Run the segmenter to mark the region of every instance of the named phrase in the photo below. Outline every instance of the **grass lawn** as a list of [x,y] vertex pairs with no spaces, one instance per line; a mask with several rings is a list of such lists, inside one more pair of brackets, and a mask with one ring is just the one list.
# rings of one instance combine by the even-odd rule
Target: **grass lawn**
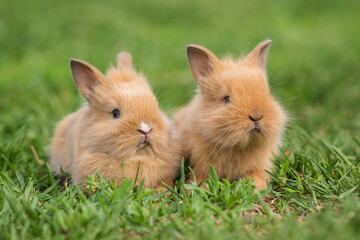
[[[217,1],[211,0],[189,1],[94,1],[0,0],[0,239],[119,239],[123,238],[236,239],[359,239],[360,232],[360,2],[348,0],[280,1]],[[267,190],[254,193],[252,182],[242,180],[232,183],[218,179],[210,173],[209,192],[179,181],[175,190],[193,189],[190,196],[173,192],[169,195],[154,195],[154,191],[133,185],[128,179],[121,185],[104,181],[95,182],[89,181],[90,196],[85,196],[77,186],[58,186],[47,164],[48,160],[47,148],[55,125],[63,116],[79,108],[83,102],[75,87],[70,72],[69,59],[73,57],[87,61],[104,72],[110,64],[114,64],[116,53],[125,50],[132,53],[135,67],[147,76],[159,100],[161,108],[170,115],[179,107],[186,104],[193,97],[195,86],[187,62],[185,47],[191,43],[203,45],[219,56],[230,54],[236,57],[248,52],[264,39],[273,39],[268,58],[269,79],[274,95],[283,102],[292,119],[285,136],[281,154],[276,158],[272,184]]]

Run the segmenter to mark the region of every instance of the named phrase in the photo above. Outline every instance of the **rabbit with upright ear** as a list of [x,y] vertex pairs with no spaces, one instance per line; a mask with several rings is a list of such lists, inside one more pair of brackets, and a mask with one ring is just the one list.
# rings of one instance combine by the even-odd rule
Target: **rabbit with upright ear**
[[204,47],[193,45],[187,47],[188,60],[192,74],[198,86],[197,93],[189,105],[179,111],[174,118],[175,138],[181,143],[181,150],[184,157],[191,155],[190,164],[198,181],[208,178],[209,164],[213,165],[219,177],[233,181],[243,177],[248,178],[253,178],[257,190],[266,188],[269,178],[266,171],[271,171],[273,164],[273,155],[278,152],[287,119],[285,112],[271,94],[269,89],[266,72],[266,56],[271,40],[266,40],[258,45],[249,55],[242,59],[234,60],[227,58],[220,61],[216,56]]
[[[130,53],[122,52],[117,56],[117,68],[111,67],[105,76],[93,66],[83,61],[72,59],[70,63],[74,81],[79,91],[88,102],[78,111],[67,115],[57,126],[50,147],[50,167],[60,176],[61,169],[71,175],[74,183],[84,183],[88,174],[94,175],[98,172],[107,179],[112,180],[127,178],[135,179],[139,162],[140,166],[138,176],[138,182],[145,176],[145,187],[162,189],[162,181],[170,185],[178,172],[180,155],[171,135],[172,123],[158,107],[158,103],[151,89],[144,76],[133,70],[131,57]],[[124,164],[125,177],[123,173],[122,164]]]

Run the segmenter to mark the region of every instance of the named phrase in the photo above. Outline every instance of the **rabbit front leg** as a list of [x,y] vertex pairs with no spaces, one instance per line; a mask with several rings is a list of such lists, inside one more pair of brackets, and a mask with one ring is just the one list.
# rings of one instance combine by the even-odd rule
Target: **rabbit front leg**
[[[169,190],[161,183],[164,182],[167,186],[172,187],[173,187],[173,181],[170,179],[166,179],[168,180],[162,181],[160,182],[156,188],[155,186],[155,190],[160,193],[163,192],[165,192]],[[167,194],[169,195],[171,193],[170,190]]]
[[267,183],[270,180],[268,175],[264,169],[258,169],[256,170],[251,172],[244,177],[246,178],[250,178],[254,179],[255,192],[260,190],[268,188],[267,187]]
[[[136,161],[132,161],[126,164],[125,167],[125,176],[130,178],[135,179],[136,174],[138,166],[139,166],[138,178],[137,179],[137,184],[140,183],[145,175],[145,187],[152,188],[156,189],[157,191],[161,190],[163,191],[167,191],[166,187],[163,186],[161,182],[165,182],[168,186],[173,187],[173,183],[172,181],[175,174],[173,172],[172,167],[167,165],[163,160],[159,159],[141,159],[139,165],[139,161],[135,162]],[[127,172],[126,168],[131,168],[131,171]]]

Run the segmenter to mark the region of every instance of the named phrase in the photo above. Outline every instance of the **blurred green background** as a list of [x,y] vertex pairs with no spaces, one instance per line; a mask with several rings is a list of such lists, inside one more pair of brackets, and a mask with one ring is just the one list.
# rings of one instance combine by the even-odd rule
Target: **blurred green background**
[[[229,54],[236,57],[246,54],[263,39],[273,39],[268,58],[269,79],[275,96],[281,100],[293,118],[292,125],[299,125],[307,131],[339,142],[346,141],[348,133],[360,135],[360,103],[360,1],[343,0],[287,1],[216,1],[212,0],[152,1],[47,1],[43,0],[29,1],[8,1],[0,0],[0,136],[3,143],[9,142],[15,131],[25,124],[28,130],[26,139],[29,144],[45,147],[49,142],[55,124],[66,114],[77,109],[83,102],[73,83],[69,66],[69,58],[78,58],[89,62],[104,72],[110,65],[115,63],[115,56],[120,51],[128,51],[132,54],[135,67],[147,76],[160,102],[161,107],[170,114],[178,107],[186,104],[193,96],[195,85],[188,67],[185,48],[187,44],[194,43],[205,46],[220,57]],[[40,155],[46,158],[46,149],[41,148]]]

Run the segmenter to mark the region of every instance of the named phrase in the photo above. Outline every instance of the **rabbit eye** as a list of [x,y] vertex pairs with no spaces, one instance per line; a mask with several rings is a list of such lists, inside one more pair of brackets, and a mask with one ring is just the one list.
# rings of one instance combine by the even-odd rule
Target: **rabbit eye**
[[225,98],[224,96],[224,102],[227,103],[225,104],[230,103],[230,97],[228,94]]
[[111,112],[113,117],[114,118],[116,119],[120,117],[121,113],[119,109],[115,109]]

